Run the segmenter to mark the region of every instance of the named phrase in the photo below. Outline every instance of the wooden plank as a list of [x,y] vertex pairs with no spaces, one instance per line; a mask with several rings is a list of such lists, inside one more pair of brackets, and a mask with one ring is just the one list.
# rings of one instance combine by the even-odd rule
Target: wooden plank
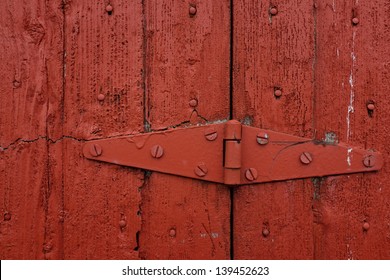
[[[313,84],[312,69],[314,61],[314,26],[312,1],[271,1],[261,1],[244,0],[234,2],[233,36],[234,40],[233,86],[233,117],[249,125],[309,138],[313,136],[313,121],[312,112]],[[313,215],[311,209],[312,192],[310,180],[291,181],[240,187],[234,191],[233,234],[234,259],[310,259],[313,255]],[[282,95],[276,99],[274,94],[276,90],[281,90]],[[271,15],[270,10],[273,6],[277,9],[275,14]]]
[[[388,51],[390,40],[389,22],[390,2],[383,0],[374,1],[346,1],[342,3],[331,1],[318,1],[316,16],[317,43],[316,82],[316,125],[319,135],[334,133],[339,141],[347,142],[352,146],[357,146],[378,150],[383,153],[385,161],[384,168],[375,174],[364,174],[326,178],[318,184],[318,194],[314,206],[317,218],[314,230],[315,236],[315,259],[390,259],[390,229],[389,225],[390,201],[388,162],[390,149],[387,143],[390,121],[388,112],[390,104],[386,95],[389,90],[390,66],[390,55]],[[368,112],[366,104],[371,101],[375,101],[375,110]],[[354,17],[360,21],[355,26],[352,21]],[[370,230],[364,230],[363,226],[366,221]],[[354,161],[346,155],[346,160]]]
[[59,258],[61,254],[60,237],[61,226],[58,220],[58,211],[61,207],[61,185],[55,185],[50,170],[51,157],[50,152],[51,143],[61,136],[61,115],[60,102],[62,95],[63,21],[61,1],[18,1],[5,2],[0,12],[0,58],[2,62],[0,66],[0,96],[2,101],[0,105],[0,161],[1,171],[0,192],[1,209],[0,230],[0,259],[14,259]]
[[[190,2],[165,0],[163,1],[145,1],[146,33],[146,88],[147,100],[146,115],[147,127],[156,130],[183,125],[190,123],[214,122],[227,119],[229,115],[229,38],[230,18],[229,1],[214,1],[208,0],[196,1],[196,15],[190,15]],[[152,173],[142,188],[142,230],[140,236],[140,249],[141,257],[147,259],[223,259],[230,258],[230,193],[227,187],[156,173]],[[193,107],[188,103],[193,99],[197,100],[197,106]]]
[[143,52],[143,21],[141,1],[127,1],[123,0],[111,1],[112,12],[107,12],[107,1],[68,1],[65,10],[66,66],[64,112],[63,172],[64,188],[64,259],[137,259],[139,254],[137,241],[140,229],[139,205],[140,201],[139,187],[143,185],[143,174],[138,170],[90,161],[85,159],[82,154],[82,145],[84,140],[131,134],[143,130]]

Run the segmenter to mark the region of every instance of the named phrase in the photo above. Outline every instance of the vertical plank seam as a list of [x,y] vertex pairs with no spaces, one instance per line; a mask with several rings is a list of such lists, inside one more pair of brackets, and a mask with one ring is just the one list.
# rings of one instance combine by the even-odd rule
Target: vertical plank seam
[[[234,60],[234,36],[233,38],[234,32],[234,9],[233,4],[234,0],[230,0],[230,47],[229,78],[229,119],[233,119],[234,115],[233,114],[234,111],[233,106],[233,100],[234,102],[233,95],[233,79],[234,73],[233,68]],[[234,203],[234,190],[235,189],[231,188],[230,193],[230,259],[233,260],[234,258],[234,211],[233,207]]]

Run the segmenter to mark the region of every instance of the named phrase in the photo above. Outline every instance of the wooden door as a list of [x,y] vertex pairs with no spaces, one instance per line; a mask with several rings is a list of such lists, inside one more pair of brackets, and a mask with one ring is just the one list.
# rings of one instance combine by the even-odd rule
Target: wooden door
[[[1,36],[0,93],[0,159],[1,181],[0,258],[7,259],[384,259],[390,258],[390,209],[387,169],[389,118],[387,97],[390,59],[388,22],[390,6],[385,0],[366,1],[252,0],[211,0],[181,1],[165,0],[31,1],[7,1],[0,13]],[[83,157],[82,146],[87,141],[226,121],[235,118],[248,125],[315,139],[331,137],[351,145],[381,151],[385,159],[385,166],[378,173],[323,177],[231,188],[222,185],[88,160]]]

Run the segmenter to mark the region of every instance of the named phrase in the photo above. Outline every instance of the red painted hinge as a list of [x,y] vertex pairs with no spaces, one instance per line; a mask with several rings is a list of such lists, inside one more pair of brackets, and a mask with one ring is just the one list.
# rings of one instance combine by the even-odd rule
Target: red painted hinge
[[237,121],[233,120],[226,123],[156,132],[131,136],[98,140],[87,142],[83,148],[84,156],[89,159],[155,171],[230,185],[237,185],[248,184],[341,174],[375,171],[380,169],[383,164],[383,159],[380,153],[350,146],[346,144],[314,140],[242,125]]

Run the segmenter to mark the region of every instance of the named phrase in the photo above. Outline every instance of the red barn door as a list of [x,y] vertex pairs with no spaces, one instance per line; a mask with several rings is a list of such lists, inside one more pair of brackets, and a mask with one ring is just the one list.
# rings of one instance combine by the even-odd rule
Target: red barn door
[[[389,90],[390,53],[387,46],[390,42],[389,20],[390,4],[384,0],[367,1],[251,0],[211,0],[181,1],[165,0],[33,1],[6,1],[0,13],[1,36],[0,93],[0,203],[0,259],[350,259],[390,259],[390,191],[388,187],[388,154],[387,135],[390,130],[389,102],[386,95]],[[284,181],[235,187],[86,159],[81,149],[89,141],[226,122],[234,118],[246,125],[319,140],[327,139],[381,152],[386,162],[379,172]]]

